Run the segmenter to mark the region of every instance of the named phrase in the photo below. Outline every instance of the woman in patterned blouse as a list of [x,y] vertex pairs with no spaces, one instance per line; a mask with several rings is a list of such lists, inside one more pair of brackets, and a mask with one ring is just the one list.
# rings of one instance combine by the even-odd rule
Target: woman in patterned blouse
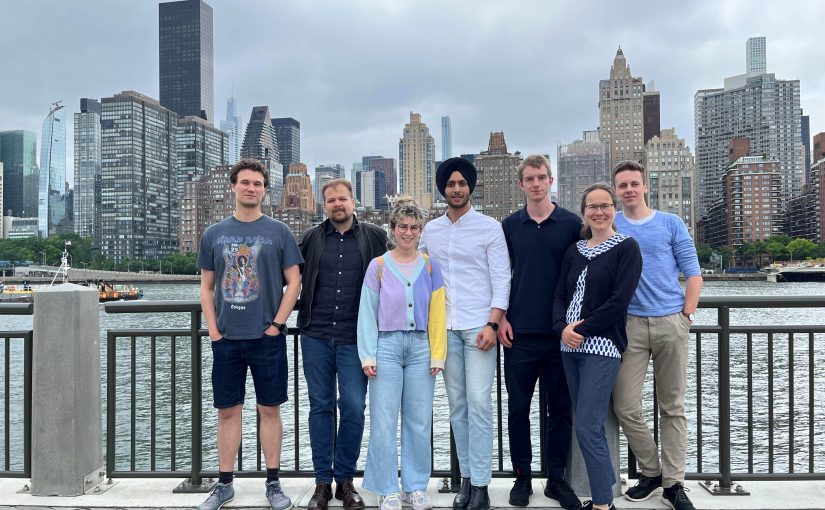
[[588,473],[592,500],[585,503],[583,509],[614,509],[612,497],[615,478],[604,430],[611,395],[623,352],[628,344],[625,330],[627,308],[640,278],[642,261],[638,244],[632,238],[616,233],[613,222],[618,200],[612,187],[606,184],[595,184],[585,190],[580,204],[585,223],[582,234],[583,239],[569,248],[564,257],[554,302],[554,328],[561,338],[562,358],[575,416],[575,431]]

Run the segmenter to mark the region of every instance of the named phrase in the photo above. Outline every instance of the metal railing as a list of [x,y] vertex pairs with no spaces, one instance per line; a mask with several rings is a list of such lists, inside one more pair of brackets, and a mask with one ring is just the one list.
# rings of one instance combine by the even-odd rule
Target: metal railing
[[[32,360],[32,351],[33,333],[31,329],[17,331],[0,331],[0,339],[3,359],[2,374],[3,387],[2,400],[2,436],[3,444],[2,467],[0,471],[0,477],[18,477],[27,478],[31,476]],[[0,315],[33,315],[33,303],[0,303]]]
[[[731,488],[734,480],[825,480],[825,430],[815,424],[825,413],[825,325],[731,325],[731,311],[806,308],[825,309],[825,296],[772,298],[752,297],[704,297],[699,307],[716,310],[716,324],[694,326],[688,395],[694,414],[689,415],[689,463],[696,467],[687,474],[687,478],[715,482],[720,491]],[[188,313],[189,328],[117,329],[107,330],[106,383],[106,464],[110,477],[187,477],[193,487],[217,472],[204,469],[204,402],[208,402],[208,356],[202,354],[209,341],[201,326],[200,303],[193,301],[157,302],[107,303],[106,313]],[[1,476],[30,477],[31,423],[32,331],[0,331],[4,359],[3,442],[5,446]],[[289,363],[292,410],[282,413],[285,424],[290,422],[293,459],[282,460],[283,476],[313,476],[310,466],[300,449],[308,444],[305,423],[301,416],[308,403],[300,400],[304,381],[300,372],[299,336],[292,327],[287,333],[292,350]],[[504,413],[507,405],[500,362],[495,391],[496,455],[494,459],[494,477],[512,477],[506,462]],[[256,438],[253,446],[238,451],[238,476],[261,476],[263,471],[260,445]],[[0,304],[0,314],[31,315],[32,304]],[[459,478],[453,453],[449,469],[435,470],[433,476]],[[22,383],[22,416],[16,415],[11,394]],[[11,361],[17,340],[22,344],[22,369]],[[15,450],[15,434],[23,435],[23,454]],[[631,477],[635,475],[635,461],[630,454],[626,467]],[[652,405],[648,417],[658,429],[657,409]],[[655,400],[655,388],[649,383],[646,399]],[[540,450],[540,470],[544,470],[544,446]],[[22,423],[22,431],[16,432],[15,423]]]

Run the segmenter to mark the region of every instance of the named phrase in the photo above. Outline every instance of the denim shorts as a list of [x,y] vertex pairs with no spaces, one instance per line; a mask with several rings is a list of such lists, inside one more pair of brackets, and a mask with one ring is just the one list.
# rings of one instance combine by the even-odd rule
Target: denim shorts
[[229,340],[224,338],[211,342],[213,355],[212,382],[215,408],[229,408],[243,403],[245,397],[247,366],[251,371],[255,389],[257,404],[267,406],[277,406],[287,401],[288,372],[286,350],[286,338],[283,333],[276,336],[263,335],[261,339],[243,340]]

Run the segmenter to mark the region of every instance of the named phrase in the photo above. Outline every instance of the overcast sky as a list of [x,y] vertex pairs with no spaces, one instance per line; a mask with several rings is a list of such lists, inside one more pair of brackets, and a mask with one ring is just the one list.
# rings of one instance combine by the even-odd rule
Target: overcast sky
[[[206,0],[214,9],[215,124],[225,117],[226,101],[233,89],[244,122],[255,105],[268,105],[273,116],[298,118],[302,128],[302,159],[311,170],[320,163],[342,163],[349,170],[363,155],[378,154],[398,159],[398,140],[411,111],[419,112],[435,138],[437,158],[441,159],[441,115],[452,117],[454,155],[485,150],[491,131],[504,131],[509,151],[550,153],[555,170],[556,145],[579,139],[583,130],[597,128],[598,82],[607,77],[618,46],[622,47],[632,72],[661,91],[661,128],[673,127],[694,149],[693,98],[697,89],[722,87],[724,78],[745,72],[745,39],[754,36],[767,36],[767,69],[781,79],[800,79],[803,112],[811,117],[811,134],[825,130],[825,73],[822,68],[824,1],[808,1],[594,2],[588,1],[304,0]],[[40,146],[41,125],[51,102],[62,98],[70,116],[78,111],[80,97],[100,98],[131,89],[158,98],[158,6],[153,0],[0,1],[0,130],[24,129],[36,132]],[[68,171],[71,175],[72,134],[69,130]]]

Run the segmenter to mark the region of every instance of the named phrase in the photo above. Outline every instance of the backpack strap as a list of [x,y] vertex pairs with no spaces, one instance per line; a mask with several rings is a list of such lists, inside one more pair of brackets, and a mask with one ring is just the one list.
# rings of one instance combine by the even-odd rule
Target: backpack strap
[[377,256],[377,273],[378,277],[379,289],[380,291],[381,286],[382,276],[383,272],[384,260],[383,256],[379,256],[378,258]]
[[423,256],[425,261],[428,272],[428,274],[432,275],[432,265],[428,254],[424,253],[422,253]]

